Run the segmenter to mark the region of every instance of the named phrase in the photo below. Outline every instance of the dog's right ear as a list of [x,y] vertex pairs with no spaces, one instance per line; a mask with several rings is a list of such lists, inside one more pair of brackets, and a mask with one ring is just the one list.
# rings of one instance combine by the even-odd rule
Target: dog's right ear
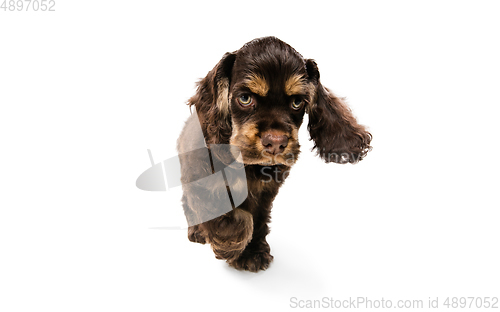
[[316,89],[307,111],[309,115],[309,121],[308,128],[311,138],[314,142],[314,147],[317,151],[318,155],[327,162],[346,163],[355,163],[363,159],[372,148],[370,144],[372,136],[363,125],[359,124],[344,100],[336,96],[321,84],[319,71],[316,62],[310,58],[306,62],[306,68],[308,73],[309,79]]
[[[232,69],[236,57],[236,53],[225,53],[223,57],[213,69],[208,73],[206,77],[200,80],[197,85],[197,90],[195,95],[188,100],[188,106],[195,105],[198,114],[207,124],[202,124],[202,129],[207,131],[209,136],[215,135],[217,137],[230,135],[231,129],[231,123],[229,109],[229,89]],[[211,143],[222,143],[217,138],[216,141]]]

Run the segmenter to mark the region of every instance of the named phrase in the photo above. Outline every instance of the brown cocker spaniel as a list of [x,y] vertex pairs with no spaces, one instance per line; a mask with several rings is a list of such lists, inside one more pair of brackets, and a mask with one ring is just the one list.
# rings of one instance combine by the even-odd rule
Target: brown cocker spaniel
[[[308,129],[318,155],[327,162],[346,163],[355,163],[363,159],[370,150],[371,134],[358,123],[343,100],[321,85],[318,67],[314,60],[304,58],[289,45],[274,37],[254,39],[235,52],[225,54],[216,66],[199,82],[196,94],[188,102],[189,106],[195,106],[197,115],[193,114],[186,123],[178,142],[179,153],[190,159],[186,162],[181,156],[183,189],[183,207],[189,224],[188,237],[191,242],[209,243],[218,259],[225,259],[230,266],[254,272],[267,269],[273,258],[265,236],[269,233],[270,212],[274,198],[299,154],[298,130],[306,112],[309,116]],[[220,193],[220,185],[193,186],[188,183],[217,171],[214,167],[217,161],[226,165],[232,161],[222,156],[211,157],[210,163],[204,164],[196,159],[196,153],[187,154],[196,144],[193,134],[194,116],[198,116],[204,139],[209,148],[218,144],[229,144],[238,148],[243,160],[248,194],[243,203],[221,215],[215,214],[212,219],[199,216],[209,213],[212,208],[207,203],[208,199]]]

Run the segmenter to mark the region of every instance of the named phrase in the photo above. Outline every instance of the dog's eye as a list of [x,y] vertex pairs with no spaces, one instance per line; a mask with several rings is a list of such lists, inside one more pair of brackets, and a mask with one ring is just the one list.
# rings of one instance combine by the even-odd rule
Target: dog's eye
[[250,106],[248,105],[252,104],[252,97],[249,95],[243,95],[238,98],[238,102],[243,106]]
[[303,104],[303,100],[299,98],[294,98],[291,103],[291,107],[295,110],[299,110],[302,106]]

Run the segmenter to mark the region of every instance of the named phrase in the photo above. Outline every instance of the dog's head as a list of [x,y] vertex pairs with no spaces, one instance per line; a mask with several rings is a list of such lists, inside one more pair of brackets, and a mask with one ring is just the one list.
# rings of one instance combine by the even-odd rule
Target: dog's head
[[237,146],[241,151],[245,164],[282,164],[290,166],[296,161],[299,153],[298,130],[301,125],[305,112],[309,114],[308,130],[318,153],[326,162],[354,163],[362,159],[370,149],[371,134],[358,123],[345,103],[322,86],[319,79],[319,70],[314,60],[304,58],[289,45],[274,37],[266,37],[251,41],[233,53],[226,53],[212,71],[199,83],[197,94],[190,99],[189,104],[195,105],[208,143],[223,143]]

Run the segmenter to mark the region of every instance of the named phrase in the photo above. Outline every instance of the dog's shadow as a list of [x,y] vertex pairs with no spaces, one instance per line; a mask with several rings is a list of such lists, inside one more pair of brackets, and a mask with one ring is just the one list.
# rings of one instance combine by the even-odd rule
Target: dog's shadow
[[277,248],[272,248],[272,252],[274,259],[270,266],[267,270],[256,273],[237,270],[222,262],[223,270],[227,273],[228,277],[243,281],[252,288],[256,288],[267,293],[271,293],[279,295],[290,295],[296,293],[307,293],[316,294],[324,292],[324,288],[326,284],[324,280],[324,275],[321,275],[319,268],[314,265],[312,255],[305,252],[293,244],[289,244],[281,240],[279,244],[274,244]]

